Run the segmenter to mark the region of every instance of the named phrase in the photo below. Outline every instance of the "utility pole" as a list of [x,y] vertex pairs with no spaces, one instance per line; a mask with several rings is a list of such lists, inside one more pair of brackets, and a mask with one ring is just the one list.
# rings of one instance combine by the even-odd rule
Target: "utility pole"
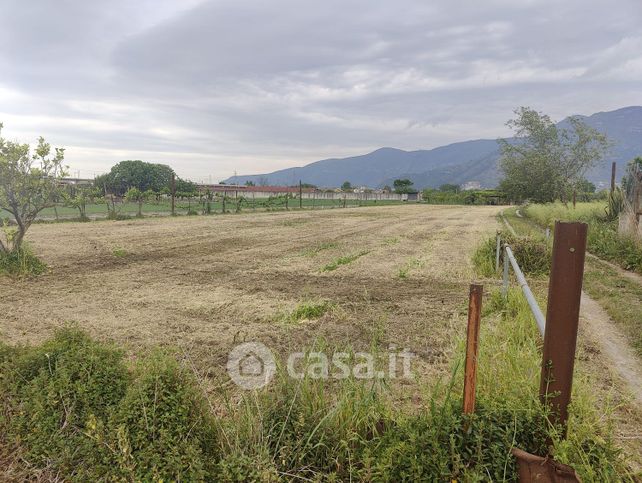
[[302,182],[300,179],[299,184],[299,201],[300,209],[302,209]]

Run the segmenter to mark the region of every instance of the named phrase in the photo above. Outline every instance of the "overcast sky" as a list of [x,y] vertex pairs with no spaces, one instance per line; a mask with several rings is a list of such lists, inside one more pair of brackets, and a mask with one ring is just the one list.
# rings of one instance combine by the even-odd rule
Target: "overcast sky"
[[66,147],[68,164],[85,178],[104,171],[121,159],[134,159],[171,164],[180,175],[196,180],[219,180],[234,174],[261,173],[325,158],[363,154],[383,146],[418,150],[474,138],[493,138],[509,134],[504,124],[516,106],[527,105],[549,113],[554,119],[642,104],[642,0],[430,0],[268,0],[0,0],[0,116],[6,138],[33,143],[41,134],[54,145]]

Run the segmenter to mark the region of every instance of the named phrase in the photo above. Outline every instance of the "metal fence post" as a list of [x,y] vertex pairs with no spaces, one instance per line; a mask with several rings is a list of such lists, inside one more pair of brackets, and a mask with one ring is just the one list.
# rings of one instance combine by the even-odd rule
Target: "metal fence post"
[[498,232],[496,239],[496,253],[495,268],[495,272],[498,272],[499,268],[500,259],[501,241],[501,237],[499,233]]
[[549,284],[548,302],[541,371],[540,398],[543,403],[551,405],[554,422],[565,425],[568,417],[568,406],[570,402],[578,327],[587,235],[587,224],[578,222],[566,223],[557,221],[555,227],[551,272]]
[[476,380],[477,363],[479,340],[479,332],[483,290],[483,286],[479,285],[470,285],[468,316],[466,351],[464,382],[464,391],[463,410],[465,414],[470,414],[474,412],[475,406]]
[[503,279],[502,294],[505,299],[507,296],[509,281],[509,258],[506,252],[505,247],[504,250],[504,260]]

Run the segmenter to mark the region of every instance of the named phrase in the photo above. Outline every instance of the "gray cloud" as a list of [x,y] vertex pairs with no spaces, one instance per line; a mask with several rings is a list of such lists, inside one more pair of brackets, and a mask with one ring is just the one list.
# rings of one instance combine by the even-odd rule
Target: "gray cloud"
[[0,120],[5,121],[6,135],[29,142],[42,133],[54,144],[67,146],[70,166],[86,175],[105,170],[121,159],[137,158],[170,163],[184,176],[201,179],[277,169],[323,158],[361,153],[383,146],[417,149],[478,137],[494,137],[508,134],[503,124],[517,105],[532,105],[558,118],[575,113],[585,114],[642,103],[642,5],[638,0],[604,1],[446,1],[398,0],[394,2],[278,0],[157,1],[3,0],[0,21]]

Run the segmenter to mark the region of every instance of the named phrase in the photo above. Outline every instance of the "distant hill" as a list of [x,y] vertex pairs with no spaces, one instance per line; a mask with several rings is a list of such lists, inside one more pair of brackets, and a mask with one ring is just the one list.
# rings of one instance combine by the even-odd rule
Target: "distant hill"
[[[322,187],[336,187],[348,180],[355,186],[381,187],[392,184],[393,180],[399,178],[410,178],[417,188],[437,187],[445,183],[462,184],[469,181],[478,181],[483,187],[495,187],[500,178],[497,165],[499,154],[497,141],[480,139],[455,143],[428,150],[408,151],[392,148],[382,148],[367,154],[346,158],[321,160],[302,167],[289,168],[261,175],[234,176],[224,181],[228,183],[243,184],[249,180],[257,184],[282,185],[294,185],[300,180]],[[642,106],[632,106],[613,111],[596,113],[590,116],[579,116],[590,126],[606,134],[614,143],[614,147],[603,163],[588,173],[588,179],[597,184],[608,185],[610,178],[610,163],[615,160],[618,164],[618,180],[622,176],[626,162],[635,157],[642,155]],[[558,125],[564,126],[568,120],[563,120]]]

